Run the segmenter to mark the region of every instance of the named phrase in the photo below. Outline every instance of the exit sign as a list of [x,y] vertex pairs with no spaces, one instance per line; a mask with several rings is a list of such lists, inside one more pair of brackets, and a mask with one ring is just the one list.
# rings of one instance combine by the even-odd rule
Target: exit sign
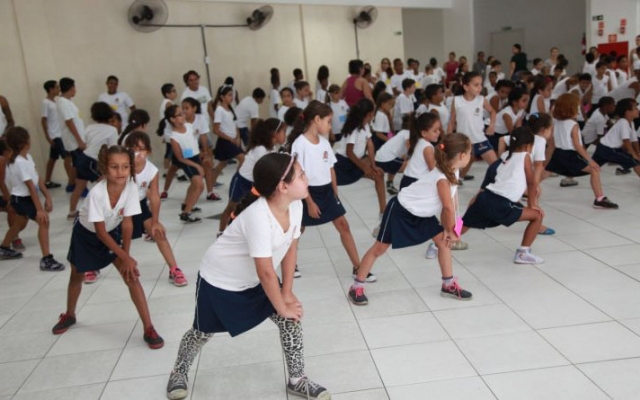
[[604,15],[594,15],[596,16],[592,16],[592,21],[603,21],[604,19]]

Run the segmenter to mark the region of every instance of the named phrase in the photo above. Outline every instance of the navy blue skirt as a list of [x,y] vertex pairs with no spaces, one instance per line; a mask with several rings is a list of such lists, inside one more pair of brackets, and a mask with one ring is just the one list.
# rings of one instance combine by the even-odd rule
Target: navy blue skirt
[[501,225],[510,226],[519,220],[523,212],[523,205],[520,203],[515,203],[504,197],[496,194],[487,189],[478,194],[474,203],[469,206],[463,218],[464,226],[472,228],[482,229],[494,227]]
[[309,194],[320,210],[320,218],[316,219],[309,216],[308,209],[306,201],[303,200],[303,213],[302,226],[313,226],[322,225],[326,223],[331,222],[340,217],[346,214],[346,212],[339,199],[335,196],[331,183],[323,186],[309,186],[308,188]]
[[145,231],[144,226],[144,221],[151,218],[153,216],[149,207],[147,198],[143,198],[140,202],[141,213],[132,216],[133,230],[132,239],[140,238]]
[[198,275],[196,291],[196,307],[193,328],[204,333],[212,333],[227,332],[234,337],[255,327],[274,314],[275,310],[260,284],[253,288],[238,292],[229,291],[218,288],[210,284]]
[[243,150],[230,141],[223,139],[219,139],[217,142],[216,147],[214,151],[214,156],[216,160],[222,161],[226,161],[235,157],[243,153]]
[[574,177],[588,175],[588,173],[583,171],[584,168],[588,167],[588,161],[582,157],[574,150],[565,150],[557,148],[554,151],[550,160],[546,167],[546,171],[554,172],[560,175]]
[[377,162],[376,160],[376,166],[380,168],[385,172],[390,174],[394,174],[398,173],[404,162],[404,160],[400,158],[394,158],[396,159],[386,162]]
[[410,185],[418,180],[417,178],[409,177],[411,176],[404,175],[401,180],[400,183],[399,189],[401,189]]
[[245,146],[249,145],[248,144],[249,138],[249,129],[248,127],[246,128],[239,128],[239,133],[242,141]]
[[354,183],[358,181],[364,176],[364,172],[354,163],[347,157],[343,156],[339,154],[336,154],[337,161],[334,165],[334,170],[336,174],[336,178],[338,186],[348,185]]
[[[184,171],[185,175],[190,179],[194,176],[199,176],[199,171],[192,166],[185,164],[181,162],[172,154],[172,164],[177,166]],[[201,160],[199,155],[189,158],[189,160],[201,166]]]
[[391,244],[392,248],[397,249],[422,244],[440,233],[444,230],[435,216],[429,217],[419,217],[412,214],[403,207],[396,196],[390,200],[385,209],[380,225],[380,230],[376,240],[386,244]]
[[[74,223],[67,260],[76,267],[77,272],[82,273],[99,270],[108,266],[118,257],[98,238],[97,234],[87,229],[76,219]],[[121,244],[121,229],[120,225],[108,234],[114,239],[116,243]]]
[[486,171],[484,179],[481,185],[481,189],[485,189],[489,184],[495,183],[495,179],[497,174],[497,170],[500,165],[504,162],[500,159],[498,159],[488,167],[487,171]]
[[373,133],[371,137],[372,142],[374,146],[375,151],[377,152],[386,142],[378,137],[377,134]]
[[621,168],[626,169],[632,169],[640,165],[640,162],[634,158],[624,149],[616,149],[600,144],[598,144],[592,157],[594,161],[600,165],[602,165],[608,162],[620,165]]
[[232,202],[239,203],[251,190],[253,183],[236,172],[232,178],[229,189],[229,197]]
[[97,181],[100,177],[100,174],[98,170],[98,161],[86,155],[82,152],[76,153],[74,165],[76,169],[77,178],[88,181],[93,182]]
[[11,203],[11,206],[18,215],[28,218],[35,221],[36,220],[37,210],[33,201],[30,196],[19,196],[11,195],[10,199]]

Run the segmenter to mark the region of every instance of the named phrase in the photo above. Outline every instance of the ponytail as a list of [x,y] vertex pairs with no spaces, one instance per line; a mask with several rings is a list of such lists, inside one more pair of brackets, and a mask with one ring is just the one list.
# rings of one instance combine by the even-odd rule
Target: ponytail
[[534,143],[535,138],[534,135],[529,127],[519,127],[514,129],[510,136],[510,141],[508,150],[508,154],[505,160],[509,160],[515,151],[523,147]]
[[341,132],[345,138],[346,137],[356,130],[364,128],[364,122],[367,115],[375,110],[374,104],[370,99],[362,98],[350,109],[345,122],[342,128]]
[[332,115],[332,110],[330,106],[316,100],[312,100],[309,104],[296,119],[291,132],[287,138],[287,146],[289,150],[297,138],[307,130],[316,117],[323,118]]
[[[219,88],[217,92],[216,97],[213,101],[213,110],[215,111],[221,101],[221,98],[230,92],[234,92],[235,97],[235,93],[233,87],[226,84]],[[237,117],[235,112],[230,103],[229,105],[229,109],[233,115],[233,120],[236,121]],[[227,80],[229,79],[228,77]]]
[[461,133],[453,133],[445,136],[435,149],[434,156],[436,162],[436,166],[445,176],[451,185],[458,185],[458,180],[454,170],[449,163],[458,155],[465,152],[470,151],[471,147],[470,139],[465,135]]
[[128,134],[134,130],[138,129],[142,126],[148,124],[150,121],[150,117],[147,111],[140,109],[135,109],[131,114],[129,118],[128,123],[126,127],[122,132],[118,140],[118,145],[122,146],[124,139]]
[[408,155],[411,157],[420,138],[422,138],[422,132],[431,129],[436,122],[439,121],[439,117],[433,113],[428,112],[422,114],[417,118],[412,114],[408,115],[409,121],[409,128],[410,132],[409,145]]

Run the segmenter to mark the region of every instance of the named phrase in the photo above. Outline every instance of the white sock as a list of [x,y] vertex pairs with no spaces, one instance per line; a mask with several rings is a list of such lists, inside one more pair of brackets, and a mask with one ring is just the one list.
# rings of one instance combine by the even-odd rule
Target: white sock
[[296,385],[302,378],[303,377],[293,378],[295,377],[290,377],[289,380],[292,385]]

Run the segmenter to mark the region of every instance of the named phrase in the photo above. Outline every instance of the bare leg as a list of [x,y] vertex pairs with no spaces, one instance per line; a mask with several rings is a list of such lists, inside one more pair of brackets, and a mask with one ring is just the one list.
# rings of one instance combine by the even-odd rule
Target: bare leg
[[594,171],[591,167],[587,167],[582,170],[585,172],[590,173],[590,183],[593,191],[596,198],[600,197],[604,195],[602,188],[601,182],[600,173],[599,171]]
[[[144,291],[138,279],[126,281],[124,282],[128,287],[131,298],[138,312],[143,325],[144,332],[152,326],[150,315]],[[122,261],[117,258],[113,263],[121,274],[122,276]]]
[[187,191],[187,194],[185,200],[185,206],[184,213],[190,213],[198,200],[204,188],[202,176],[198,175],[194,175],[191,179],[191,183]]
[[374,263],[380,256],[384,255],[390,246],[390,244],[383,243],[377,240],[370,249],[364,255],[359,267],[357,269],[357,279],[362,282],[365,281],[372,268]]
[[69,283],[67,297],[67,307],[66,314],[71,317],[75,317],[77,303],[81,293],[82,287],[84,280],[84,273],[77,272],[77,267],[73,264],[71,264],[70,278]]
[[43,258],[50,254],[49,239],[49,220],[39,224],[38,235],[39,242],[41,249]]
[[449,277],[453,276],[451,249],[447,245],[445,239],[444,233],[442,232],[434,237],[433,236],[433,240],[438,249],[438,259],[441,271],[442,277]]
[[384,180],[384,174],[375,175],[374,181],[375,183],[375,188],[379,205],[379,213],[383,214],[386,206],[386,190]]
[[3,247],[10,247],[13,240],[18,237],[19,233],[25,228],[28,222],[28,218],[17,214],[13,214],[15,215],[11,218],[9,230],[6,233],[3,241],[1,245]]
[[50,182],[52,177],[52,173],[56,162],[56,159],[53,159],[49,158],[47,162],[46,169],[45,179],[45,183],[48,182]]
[[168,169],[163,191],[166,192],[168,191],[171,185],[177,171],[178,171],[178,167],[174,164],[171,164]]
[[74,191],[71,195],[70,200],[70,204],[69,213],[71,214],[75,213],[77,209],[77,205],[81,196],[82,192],[86,189],[88,182],[89,181],[77,178],[76,181],[76,185]]
[[521,244],[521,246],[526,247],[530,247],[533,243],[539,231],[542,224],[543,217],[541,213],[537,210],[532,209],[528,208],[524,208],[523,212],[519,220],[520,221],[529,221],[526,229],[525,230]]
[[68,184],[71,185],[75,185],[76,181],[76,170],[72,163],[72,160],[70,155],[68,155],[68,156],[64,158],[64,166],[67,173],[68,179]]
[[[157,235],[153,235],[153,238],[156,243],[158,248],[169,268],[177,266],[177,263],[174,256],[172,249],[166,236]],[[146,232],[151,233],[151,218],[145,220],[143,224]]]
[[214,184],[217,183],[217,180],[222,170],[226,167],[227,163],[227,161],[219,161],[218,163],[213,170],[212,176],[212,180]]
[[491,150],[486,152],[481,155],[482,159],[489,165],[493,164],[497,159],[497,155],[496,155],[495,151]]
[[338,231],[340,235],[341,241],[352,263],[353,268],[358,268],[360,261],[356,245],[352,235],[350,231],[349,225],[345,217],[342,216],[332,221],[334,225]]
[[212,192],[214,187],[213,172],[212,167],[213,169],[213,160],[209,158],[210,159],[207,159],[203,160],[202,165],[204,172],[204,178],[205,178],[207,194]]
[[226,228],[229,222],[230,216],[237,206],[238,203],[233,202],[230,199],[226,207],[221,216],[220,221],[219,228],[219,232],[223,232]]

